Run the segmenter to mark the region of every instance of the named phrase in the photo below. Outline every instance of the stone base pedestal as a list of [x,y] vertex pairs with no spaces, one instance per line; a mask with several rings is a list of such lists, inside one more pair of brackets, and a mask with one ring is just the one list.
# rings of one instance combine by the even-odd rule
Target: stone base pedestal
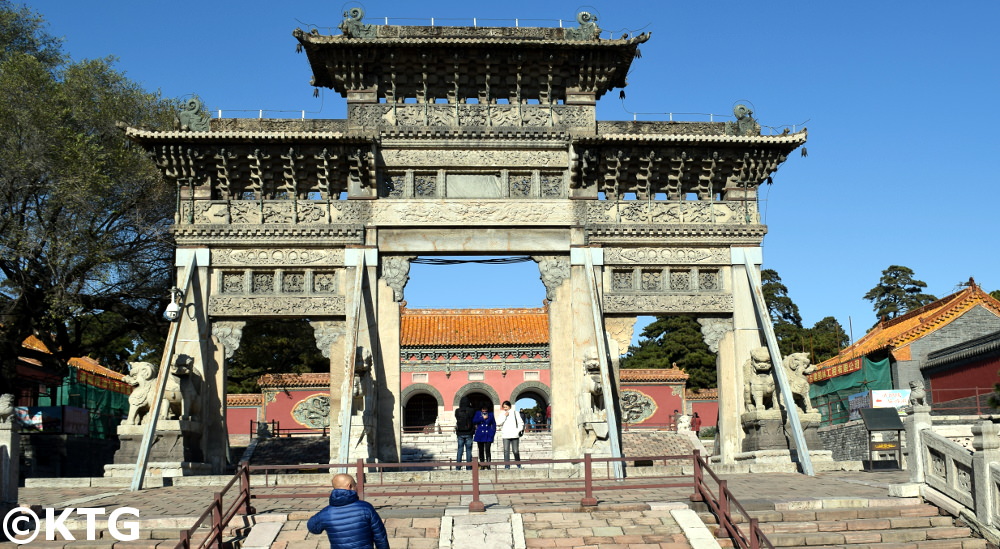
[[[200,422],[185,420],[159,420],[148,455],[147,476],[184,476],[211,473],[211,467],[203,461],[201,445],[202,426]],[[142,425],[120,425],[117,430],[121,448],[115,453],[113,464],[104,467],[104,477],[131,476],[137,463],[146,427]]]
[[20,452],[20,437],[19,428],[13,417],[8,417],[6,422],[0,423],[0,505],[5,504],[17,505],[18,498]]
[[[767,410],[756,412],[749,412],[741,415],[741,422],[746,435],[742,447],[743,454],[765,451],[777,450],[786,452],[794,448],[794,438],[792,434],[791,426],[782,410]],[[821,420],[821,416],[819,412],[807,413],[798,412],[799,421],[802,427],[806,445],[809,449],[811,454],[815,451],[824,451],[824,446],[818,435],[818,430]]]
[[[176,462],[148,462],[145,477],[175,477],[205,475],[211,474],[211,465],[206,463]],[[136,464],[110,464],[104,466],[104,478],[133,478]]]

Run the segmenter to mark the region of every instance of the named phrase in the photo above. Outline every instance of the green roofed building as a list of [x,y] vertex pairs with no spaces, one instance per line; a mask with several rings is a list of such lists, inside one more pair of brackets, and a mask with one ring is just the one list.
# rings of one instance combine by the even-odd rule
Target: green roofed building
[[[1000,330],[1000,302],[985,292],[970,279],[969,285],[962,290],[891,320],[883,320],[859,340],[834,357],[817,365],[816,371],[807,377],[811,383],[810,396],[814,405],[822,412],[824,424],[846,422],[848,417],[848,396],[858,393],[873,390],[910,389],[915,384],[924,384],[928,397],[928,403],[938,409],[945,404],[947,396],[941,392],[935,400],[934,380],[925,369],[929,364],[929,355],[935,351],[989,335]],[[984,387],[991,388],[997,379],[983,380]]]

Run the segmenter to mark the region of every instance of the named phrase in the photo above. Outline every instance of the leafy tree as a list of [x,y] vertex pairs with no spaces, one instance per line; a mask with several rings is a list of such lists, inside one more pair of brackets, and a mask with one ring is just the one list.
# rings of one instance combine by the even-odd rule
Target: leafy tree
[[763,269],[761,273],[763,295],[773,322],[778,323],[787,323],[802,328],[802,321],[798,307],[788,295],[788,289],[782,282],[777,272],[771,269]]
[[924,282],[913,278],[914,274],[913,270],[904,266],[892,265],[883,271],[878,285],[871,289],[865,294],[864,299],[871,301],[877,317],[891,319],[937,300],[935,296],[923,293],[923,289],[927,286]]
[[715,387],[716,379],[716,358],[703,339],[700,326],[694,318],[689,316],[661,316],[644,328],[638,346],[630,346],[628,353],[621,360],[621,368],[670,368],[674,362],[689,375],[688,386],[692,388],[706,388]]
[[798,307],[788,295],[788,289],[782,282],[777,272],[771,269],[765,269],[761,271],[762,289],[780,351],[784,355],[794,352],[800,349],[806,338],[807,331],[803,329],[801,316]]
[[313,327],[306,321],[250,320],[244,328],[239,347],[228,363],[227,380],[227,388],[230,393],[253,393],[259,391],[257,383],[260,376],[271,373],[289,373],[330,372],[330,363],[317,348]]
[[160,318],[172,277],[173,246],[167,231],[173,217],[173,192],[141,149],[127,142],[118,125],[169,127],[173,117],[173,104],[147,92],[113,68],[113,58],[68,62],[61,51],[59,42],[44,31],[42,17],[0,0],[0,293],[0,392],[10,391],[17,357],[25,338],[35,334],[63,365],[72,356],[121,356],[121,352],[108,350],[165,331],[166,325]]
[[1000,290],[995,290],[991,292],[988,294],[995,299],[1000,300]]
[[811,353],[812,363],[819,363],[835,356],[850,343],[848,334],[834,317],[828,316],[819,321],[808,331],[809,341],[809,349],[802,349]]

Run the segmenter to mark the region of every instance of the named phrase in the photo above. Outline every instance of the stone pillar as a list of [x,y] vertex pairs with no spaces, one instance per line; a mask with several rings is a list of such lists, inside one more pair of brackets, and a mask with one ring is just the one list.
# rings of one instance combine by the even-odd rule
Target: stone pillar
[[975,513],[978,520],[985,525],[995,526],[994,509],[997,504],[995,500],[995,491],[990,471],[990,464],[1000,461],[1000,438],[998,438],[998,426],[989,421],[984,420],[972,426],[973,440],[973,478],[976,486],[983,488],[974,490]]
[[[552,410],[551,428],[553,459],[579,458],[582,441],[580,411],[578,401],[578,391],[582,374],[582,359],[576,351],[576,334],[584,320],[593,326],[593,318],[578,318],[574,306],[575,298],[581,298],[580,290],[575,283],[583,271],[582,267],[570,267],[568,256],[546,256],[533,258],[539,263],[542,280],[546,287],[549,313],[551,406]],[[581,301],[589,305],[589,297]]]
[[[401,445],[402,419],[400,350],[399,346],[401,321],[400,314],[400,302],[403,298],[402,285],[398,286],[399,294],[397,299],[395,287],[387,283],[384,271],[383,276],[374,284],[377,307],[378,329],[377,337],[378,347],[373,353],[375,359],[373,370],[377,391],[376,438],[378,445],[378,458],[383,461],[398,462],[401,455]],[[383,257],[383,266],[388,257]],[[408,266],[409,258],[405,259]]]
[[913,405],[911,412],[905,422],[907,450],[907,465],[911,482],[920,483],[925,482],[922,443],[922,431],[932,427],[931,414],[931,407],[926,405]]
[[734,362],[735,340],[733,332],[733,322],[731,318],[708,317],[698,319],[704,340],[712,352],[717,354],[717,383],[719,399],[718,420],[715,449],[723,463],[735,463],[734,455],[739,452],[739,434],[741,430],[738,420],[740,414],[743,410],[739,406],[742,387],[734,377],[740,370],[722,366]]
[[[19,439],[19,427],[12,415],[0,422],[0,508],[4,511],[18,505],[19,465],[20,452]],[[7,397],[13,395],[3,395]]]
[[[746,410],[743,395],[744,379],[742,366],[749,359],[751,350],[762,345],[762,338],[744,263],[744,254],[751,254],[751,263],[757,267],[762,263],[761,248],[732,248],[731,280],[734,311],[733,315],[734,335],[731,354],[727,354],[726,359],[723,363],[721,353],[719,362],[720,374],[725,370],[730,371],[719,377],[725,380],[733,385],[725,390],[726,397],[734,400],[726,404],[727,411],[736,413],[736,417],[727,417],[727,423],[734,426],[738,440],[735,447],[741,448],[744,435],[739,416]],[[722,381],[720,381],[720,415],[722,408]],[[759,266],[753,274],[759,281]]]
[[743,409],[742,404],[742,376],[739,368],[734,368],[733,364],[737,362],[736,358],[735,333],[731,331],[724,333],[718,344],[717,361],[717,382],[719,402],[717,441],[716,445],[721,463],[726,464],[734,464],[736,455],[741,451],[742,429],[740,419],[740,415]]

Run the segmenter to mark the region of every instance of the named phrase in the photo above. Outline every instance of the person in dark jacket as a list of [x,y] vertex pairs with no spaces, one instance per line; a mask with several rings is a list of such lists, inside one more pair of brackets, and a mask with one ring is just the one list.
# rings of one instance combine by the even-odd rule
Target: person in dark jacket
[[355,480],[350,474],[336,474],[332,480],[333,490],[329,498],[329,505],[308,520],[307,525],[309,532],[316,534],[326,531],[332,549],[390,549],[386,530],[381,518],[371,504],[360,500],[355,489]]
[[474,440],[478,446],[480,465],[481,468],[490,469],[489,463],[492,461],[491,456],[491,446],[494,440],[497,426],[489,404],[484,403],[480,411],[474,415],[473,422],[476,426],[476,430],[474,436]]
[[[465,461],[472,462],[472,454],[473,436],[475,431],[475,427],[473,423],[473,418],[476,413],[468,397],[463,396],[460,401],[460,406],[455,411],[456,426],[455,430],[457,438],[457,456],[456,461],[460,464],[463,460],[463,449],[465,456]],[[461,469],[461,466],[456,466],[456,469]],[[471,466],[467,466],[467,469],[471,470]]]

